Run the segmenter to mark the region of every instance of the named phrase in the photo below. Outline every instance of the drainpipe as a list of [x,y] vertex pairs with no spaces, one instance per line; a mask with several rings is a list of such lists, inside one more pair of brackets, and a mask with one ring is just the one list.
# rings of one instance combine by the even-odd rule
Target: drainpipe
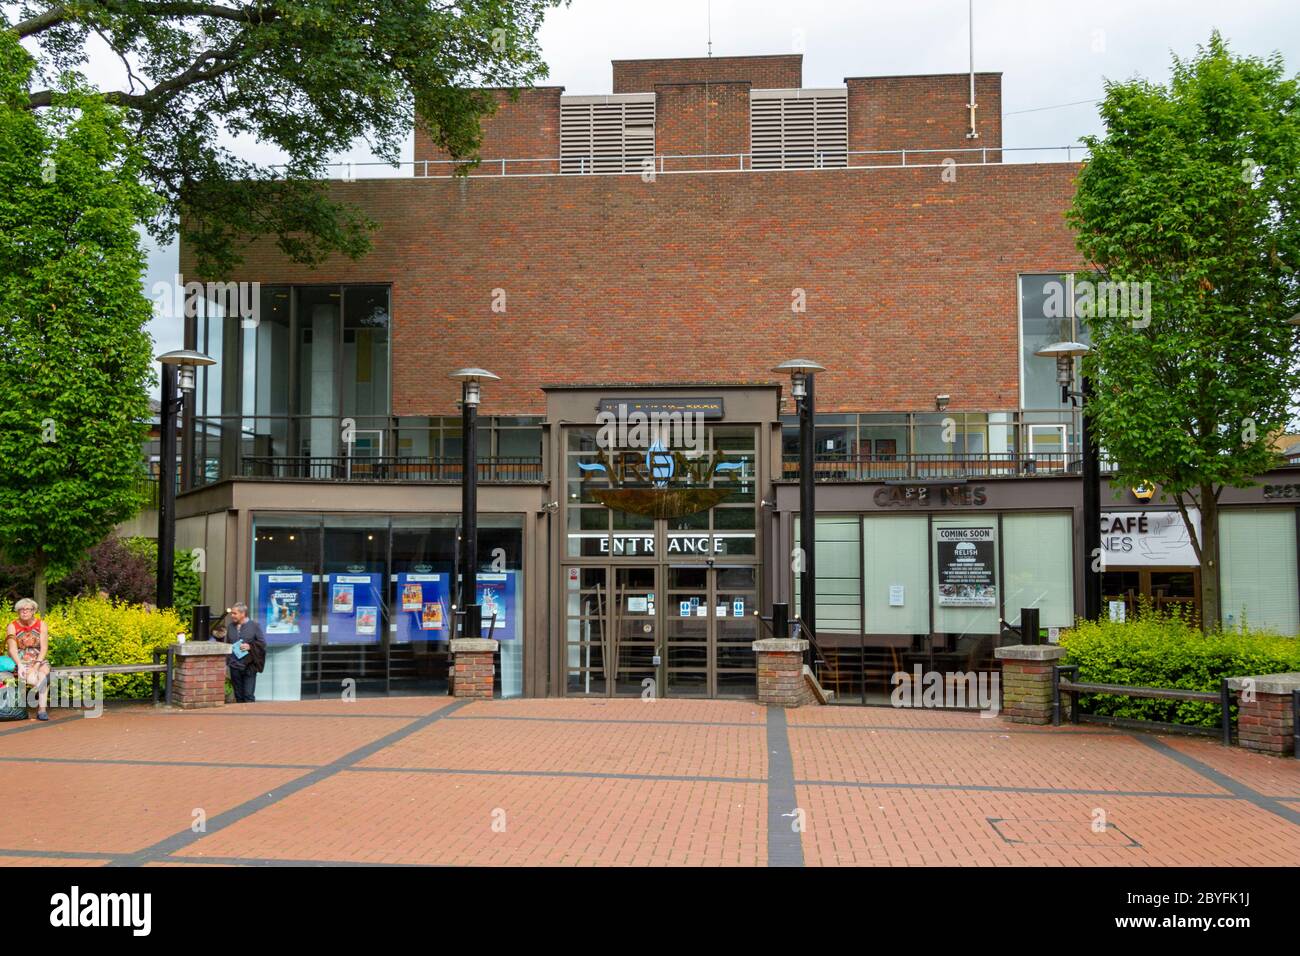
[[969,100],[967,106],[969,113],[969,129],[965,137],[971,140],[978,139],[979,135],[976,129],[976,112],[977,108],[975,88],[973,32],[973,0],[968,0],[969,64]]

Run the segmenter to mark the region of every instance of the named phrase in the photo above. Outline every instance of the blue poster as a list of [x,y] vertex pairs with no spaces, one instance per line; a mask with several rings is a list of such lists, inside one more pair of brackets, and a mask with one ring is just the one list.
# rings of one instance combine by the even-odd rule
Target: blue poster
[[450,575],[442,573],[398,573],[395,585],[396,632],[394,640],[398,642],[449,640],[451,635],[450,604]]
[[312,577],[302,572],[278,571],[262,571],[256,573],[257,587],[256,611],[260,612],[263,629],[268,645],[309,643],[312,623]]
[[495,629],[491,631],[493,639],[505,641],[517,639],[519,625],[517,595],[517,570],[491,573],[480,572],[477,576],[477,597],[482,609],[483,636],[488,637],[493,615],[496,614]]
[[328,643],[379,643],[380,629],[382,601],[382,573],[335,573],[327,576]]

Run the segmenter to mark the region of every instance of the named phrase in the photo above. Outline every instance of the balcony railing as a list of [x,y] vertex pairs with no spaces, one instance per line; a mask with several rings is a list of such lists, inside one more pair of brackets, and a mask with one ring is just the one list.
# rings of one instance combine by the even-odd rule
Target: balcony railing
[[[463,476],[463,465],[460,458],[386,457],[244,456],[241,461],[241,477],[287,480],[399,482],[404,481],[421,482],[461,483]],[[541,457],[494,457],[478,459],[477,474],[479,482],[511,483],[543,481],[543,461]]]
[[[986,479],[1081,475],[1081,455],[1077,452],[1036,453],[994,453],[979,455],[923,454],[848,457],[844,456],[817,456],[814,466],[815,481],[870,481],[948,479]],[[783,479],[796,481],[800,475],[800,460],[798,455],[783,455]]]
[[326,165],[327,178],[349,183],[361,179],[407,178],[449,178],[459,174],[481,177],[632,175],[714,172],[764,172],[783,169],[901,168],[1015,164],[1050,162],[1073,163],[1086,159],[1089,153],[1087,146],[1077,144],[1047,147],[970,147],[947,149],[845,150],[835,151],[836,162],[820,161],[814,156],[810,161],[792,160],[773,166],[763,161],[756,167],[753,153],[657,154],[642,161],[629,162],[629,167],[620,171],[596,172],[604,157],[573,156],[481,158],[477,163],[461,160],[419,160],[395,163],[371,162],[344,162]]

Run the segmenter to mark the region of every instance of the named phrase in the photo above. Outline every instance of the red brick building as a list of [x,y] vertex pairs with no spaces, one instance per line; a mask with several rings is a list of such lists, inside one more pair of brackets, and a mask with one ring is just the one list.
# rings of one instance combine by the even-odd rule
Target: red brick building
[[[1069,625],[1080,601],[1077,415],[1060,400],[1053,363],[1032,354],[1047,343],[1080,337],[1065,273],[1083,267],[1064,219],[1081,153],[1025,154],[1003,149],[1000,73],[846,78],[842,87],[803,89],[800,55],[615,61],[611,95],[570,95],[559,86],[499,93],[476,166],[443,155],[417,130],[413,160],[399,178],[335,180],[329,189],[377,222],[371,254],[311,270],[288,263],[269,241],[252,244],[236,276],[193,277],[186,248],[181,263],[189,278],[260,283],[256,321],[198,320],[189,342],[222,360],[205,378],[186,446],[191,490],[181,497],[181,544],[207,548],[209,602],[248,600],[256,616],[275,620],[269,694],[332,693],[331,681],[351,677],[383,688],[441,680],[454,608],[461,444],[456,368],[483,367],[501,377],[485,384],[479,440],[481,578],[499,615],[501,693],[752,695],[757,611],[792,599],[797,495],[789,383],[770,370],[791,357],[816,359],[818,503],[818,627],[828,682],[845,698],[871,700],[900,667],[981,667],[1021,607],[1039,607],[1044,628]],[[600,414],[645,403],[662,412],[699,411],[704,432],[691,447],[603,444]],[[1111,580],[1118,601],[1144,589],[1171,601],[1196,600],[1196,568],[1156,563]],[[621,494],[641,482],[641,499],[673,489],[729,488],[715,504],[692,511],[637,513]],[[962,579],[945,542],[971,537],[977,572]]]

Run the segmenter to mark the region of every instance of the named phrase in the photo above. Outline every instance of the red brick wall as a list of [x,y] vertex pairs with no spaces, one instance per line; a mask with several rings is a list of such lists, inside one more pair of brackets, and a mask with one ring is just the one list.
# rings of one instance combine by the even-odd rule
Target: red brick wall
[[[977,140],[966,140],[969,123],[969,74],[848,78],[849,150],[896,150],[992,148],[1001,146],[1001,73],[976,73],[976,127],[980,135]],[[890,158],[880,157],[873,161],[890,162]],[[865,157],[855,157],[853,162],[865,162]],[[958,162],[973,161],[959,158]]]
[[[691,156],[747,153],[749,149],[749,82],[727,82],[723,83],[660,85],[655,87],[656,99],[656,153],[664,156],[681,155]],[[667,161],[668,170],[698,169],[738,169],[741,161],[739,156],[710,159]]]
[[651,92],[657,84],[748,81],[754,89],[788,89],[802,86],[802,54],[764,56],[623,60],[613,60],[613,93]]
[[[459,385],[446,376],[456,367],[482,365],[503,377],[486,390],[484,414],[538,414],[544,410],[542,383],[772,381],[771,366],[796,355],[820,360],[830,370],[818,379],[818,407],[821,412],[931,409],[937,393],[949,393],[953,410],[1008,409],[1018,405],[1017,272],[1082,268],[1063,218],[1077,164],[961,167],[955,182],[942,182],[939,169],[863,169],[664,175],[647,184],[639,175],[360,181],[330,187],[383,224],[365,261],[335,261],[315,271],[286,264],[270,242],[259,241],[236,278],[269,282],[391,282],[393,286],[393,411],[400,415],[454,414]],[[807,314],[791,314],[792,288],[806,290]],[[492,313],[493,289],[506,290],[506,314]]]
[[[508,164],[506,171],[512,174],[558,172],[560,148],[560,100],[564,87],[540,87],[519,90],[516,101],[507,90],[492,90],[498,105],[496,112],[482,119],[483,139],[479,155],[486,162],[472,173],[478,175],[497,175],[501,173],[500,160],[546,160],[527,163],[515,162]],[[435,147],[427,133],[417,125],[415,133],[414,158],[417,164],[429,160],[428,175],[448,175],[453,171],[450,165],[432,165],[436,161],[450,160],[449,155]],[[416,165],[416,175],[425,175],[423,167]]]

